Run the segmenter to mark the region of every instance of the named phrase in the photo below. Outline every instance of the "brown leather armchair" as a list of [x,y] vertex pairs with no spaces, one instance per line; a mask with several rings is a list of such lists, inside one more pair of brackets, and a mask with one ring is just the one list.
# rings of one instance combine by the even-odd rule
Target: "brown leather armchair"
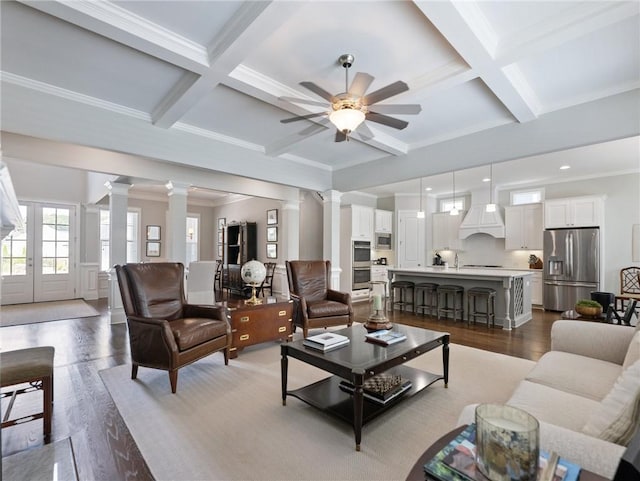
[[184,291],[184,266],[180,263],[145,263],[120,265],[115,266],[124,308],[127,318],[132,365],[132,379],[136,379],[139,366],[168,370],[172,392],[176,393],[178,369],[217,351],[223,350],[225,365],[228,365],[231,340],[231,329],[224,310],[220,307],[204,305],[191,305],[186,303]]
[[286,265],[290,296],[294,303],[294,331],[297,325],[302,327],[304,338],[308,337],[308,329],[341,325],[351,326],[353,322],[353,312],[350,293],[346,293],[333,290],[329,288],[331,267],[330,261],[286,261]]

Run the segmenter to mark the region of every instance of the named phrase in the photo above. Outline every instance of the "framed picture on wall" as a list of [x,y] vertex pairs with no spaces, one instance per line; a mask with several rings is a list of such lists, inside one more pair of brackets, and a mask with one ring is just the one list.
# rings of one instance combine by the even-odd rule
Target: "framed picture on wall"
[[218,256],[221,260],[223,256],[223,247],[220,243],[218,246]]
[[223,230],[225,226],[226,222],[226,218],[218,218],[218,230]]
[[276,209],[270,209],[272,210],[267,210],[267,225],[274,225],[278,223],[278,210]]
[[223,243],[223,231],[218,231],[218,244],[220,247]]
[[161,227],[157,225],[148,225],[147,228],[146,235],[146,239],[150,241],[159,241],[161,238]]
[[159,242],[147,242],[146,245],[146,256],[149,257],[159,257],[160,255],[161,247],[161,243]]
[[267,258],[272,259],[278,258],[277,257],[277,244],[273,244],[269,243],[267,244],[266,245],[266,254]]
[[277,242],[277,227],[267,227],[267,242]]

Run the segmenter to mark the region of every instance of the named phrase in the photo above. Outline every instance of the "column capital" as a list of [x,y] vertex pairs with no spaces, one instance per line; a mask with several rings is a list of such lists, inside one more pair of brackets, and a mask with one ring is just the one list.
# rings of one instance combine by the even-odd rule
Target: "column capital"
[[172,181],[168,181],[165,185],[168,191],[168,196],[175,195],[188,195],[188,190],[191,184],[185,183],[181,183]]
[[99,213],[100,207],[98,204],[91,204],[83,203],[82,206],[87,213]]
[[115,194],[120,195],[128,195],[128,192],[132,185],[128,184],[108,181],[104,185],[109,191],[109,195]]
[[329,190],[322,192],[323,202],[324,203],[333,202],[337,202],[339,203],[343,194],[342,192],[335,190]]

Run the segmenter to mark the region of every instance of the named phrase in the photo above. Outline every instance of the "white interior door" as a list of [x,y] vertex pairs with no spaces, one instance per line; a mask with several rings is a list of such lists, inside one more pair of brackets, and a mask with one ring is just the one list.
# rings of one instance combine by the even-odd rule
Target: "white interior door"
[[397,257],[398,267],[405,268],[419,267],[424,265],[424,219],[418,219],[416,211],[399,211],[398,216],[397,240],[398,244],[397,249],[398,253]]
[[9,304],[71,299],[75,297],[76,286],[75,259],[75,229],[76,211],[75,206],[55,204],[25,203],[20,207],[26,210],[25,232],[16,232],[2,243],[3,254],[2,263],[2,304]]

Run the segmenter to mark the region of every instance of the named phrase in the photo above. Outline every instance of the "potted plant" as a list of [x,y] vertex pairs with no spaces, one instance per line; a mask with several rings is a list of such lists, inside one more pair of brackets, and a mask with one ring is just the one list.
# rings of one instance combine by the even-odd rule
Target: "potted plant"
[[602,306],[597,302],[592,300],[582,299],[576,303],[574,308],[576,312],[584,316],[593,317],[597,317],[601,315],[603,310]]

